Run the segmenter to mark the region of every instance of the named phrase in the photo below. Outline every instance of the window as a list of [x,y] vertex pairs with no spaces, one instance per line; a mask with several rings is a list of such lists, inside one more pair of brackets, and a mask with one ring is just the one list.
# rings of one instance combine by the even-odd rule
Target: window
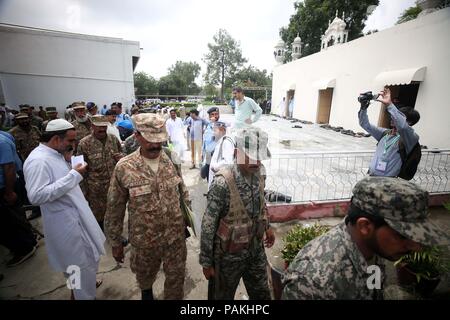
[[278,50],[278,56],[281,56],[281,50]]

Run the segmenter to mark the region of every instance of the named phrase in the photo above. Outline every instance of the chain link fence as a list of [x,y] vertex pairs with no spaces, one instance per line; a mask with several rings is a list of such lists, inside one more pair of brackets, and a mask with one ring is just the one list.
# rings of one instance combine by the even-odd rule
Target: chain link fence
[[[350,198],[353,186],[367,174],[369,165],[374,153],[373,149],[368,151],[344,152],[325,152],[285,154],[273,155],[270,160],[263,161],[267,174],[266,189],[291,197],[293,202],[317,201],[326,200],[340,200]],[[422,150],[422,156],[417,173],[412,181],[416,183],[431,193],[450,193],[450,149],[434,150]]]

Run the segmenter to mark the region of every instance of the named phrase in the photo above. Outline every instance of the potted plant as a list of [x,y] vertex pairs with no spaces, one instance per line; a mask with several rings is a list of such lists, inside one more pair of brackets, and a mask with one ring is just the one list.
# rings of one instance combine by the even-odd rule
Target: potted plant
[[[309,242],[315,238],[327,232],[332,227],[328,226],[320,225],[317,223],[313,225],[306,224],[304,225],[296,225],[283,237],[284,247],[281,252],[283,258],[285,263],[285,270],[289,264],[293,261],[298,252]],[[281,297],[283,288],[281,279],[282,277],[282,270],[271,266],[271,277],[274,299],[278,301]]]
[[281,252],[283,258],[285,262],[285,269],[293,261],[299,251],[309,242],[315,238],[325,233],[330,230],[331,226],[321,225],[317,223],[311,225],[306,224],[304,225],[298,225],[292,228],[286,235],[283,239],[285,244],[283,249]]
[[409,253],[403,256],[393,264],[397,267],[397,273],[398,283],[402,286],[413,290],[424,297],[429,297],[437,286],[439,284],[441,275],[450,272],[450,261],[447,253],[442,247],[436,246],[424,247],[421,251]]

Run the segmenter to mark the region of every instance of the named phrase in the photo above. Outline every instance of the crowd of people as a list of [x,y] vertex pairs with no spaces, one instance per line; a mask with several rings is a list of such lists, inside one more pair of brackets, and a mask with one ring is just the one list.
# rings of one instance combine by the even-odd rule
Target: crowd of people
[[[1,218],[0,243],[10,250],[13,257],[7,264],[12,267],[24,262],[35,253],[41,236],[27,220],[24,205],[28,204],[42,212],[46,250],[51,267],[71,280],[70,266],[78,266],[81,284],[72,288],[72,299],[95,299],[97,287],[101,284],[96,278],[100,257],[106,254],[105,241],[111,246],[114,259],[119,263],[124,263],[126,246],[130,245],[130,264],[144,300],[154,299],[153,285],[161,265],[165,274],[164,299],[183,299],[187,252],[186,238],[190,236],[188,226],[195,229],[188,217],[191,210],[191,198],[184,182],[181,168],[186,150],[191,150],[191,169],[200,169],[199,174],[208,181],[206,208],[201,225],[199,262],[208,281],[208,299],[233,299],[238,285],[242,278],[250,299],[271,299],[267,270],[267,259],[264,247],[272,247],[275,239],[264,195],[266,175],[262,161],[270,158],[267,133],[255,126],[263,111],[253,99],[245,96],[241,88],[237,87],[233,89],[235,116],[232,124],[221,121],[219,107],[210,107],[203,118],[197,110],[132,107],[129,114],[123,111],[121,102],[114,102],[109,109],[105,106],[99,111],[95,103],[74,102],[67,108],[63,119],[59,119],[55,108],[49,107],[37,117],[29,105],[23,105],[13,118],[15,125],[8,132],[0,131],[0,188]],[[311,242],[301,250],[283,276],[285,299],[378,299],[383,291],[366,287],[369,265],[383,266],[382,259],[392,260],[424,246],[448,241],[448,236],[428,220],[428,193],[408,180],[396,178],[402,170],[394,150],[399,150],[398,141],[403,141],[407,154],[413,149],[419,138],[410,127],[418,121],[417,115],[404,114],[391,103],[389,90],[384,90],[379,99],[392,115],[393,129],[386,133],[368,123],[365,104],[361,106],[360,124],[380,142],[367,177],[356,184],[348,213],[344,221],[327,233]],[[128,238],[124,237],[123,230],[126,211],[128,215]],[[12,120],[3,109],[2,124]]]

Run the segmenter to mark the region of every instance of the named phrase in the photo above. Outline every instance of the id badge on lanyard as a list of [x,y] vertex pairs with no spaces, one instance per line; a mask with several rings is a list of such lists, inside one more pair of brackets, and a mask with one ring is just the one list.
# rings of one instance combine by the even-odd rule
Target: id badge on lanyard
[[388,162],[385,158],[387,152],[400,138],[399,134],[398,136],[397,134],[394,138],[389,141],[388,142],[389,138],[386,138],[384,142],[384,148],[382,157],[379,157],[377,160],[376,166],[376,170],[383,172],[385,172],[387,167]]

